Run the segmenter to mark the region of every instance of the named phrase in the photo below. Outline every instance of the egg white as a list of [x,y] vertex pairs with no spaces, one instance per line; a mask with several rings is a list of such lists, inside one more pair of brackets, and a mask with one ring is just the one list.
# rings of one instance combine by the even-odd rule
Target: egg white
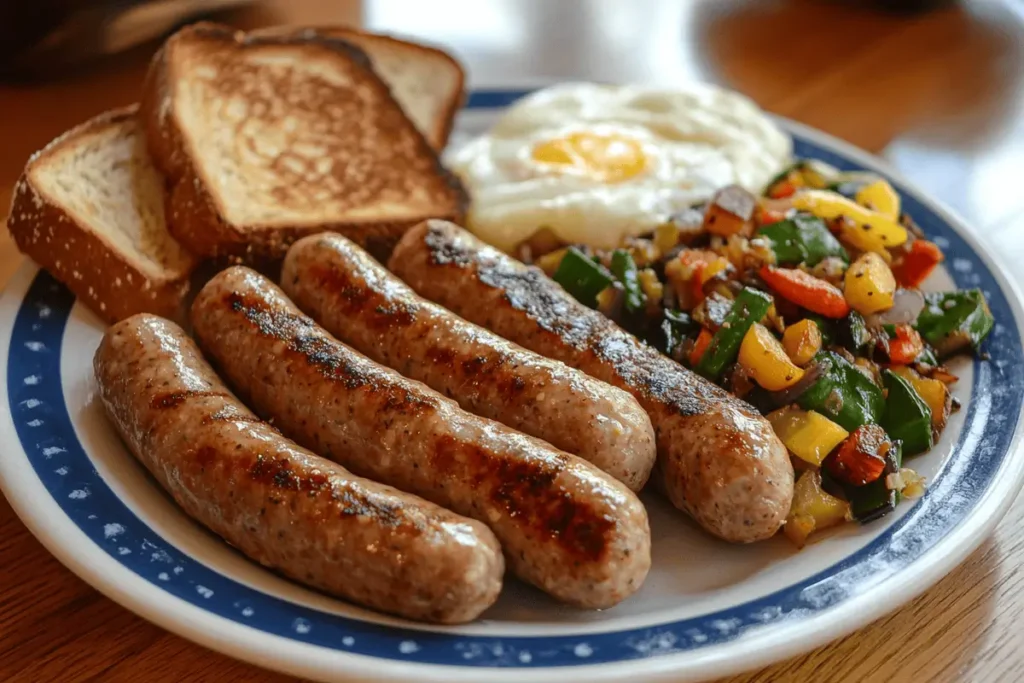
[[[708,85],[692,85],[682,89],[641,86],[611,86],[572,82],[536,92],[513,105],[488,133],[447,154],[444,162],[461,178],[471,196],[468,226],[483,239],[508,251],[545,226],[566,242],[613,248],[626,236],[648,232],[675,212],[710,198],[718,188],[735,183],[756,193],[790,161],[792,140],[746,97]],[[532,157],[535,146],[578,133],[627,139],[639,145],[646,163],[642,172],[624,180],[608,182],[579,171],[538,162]]]

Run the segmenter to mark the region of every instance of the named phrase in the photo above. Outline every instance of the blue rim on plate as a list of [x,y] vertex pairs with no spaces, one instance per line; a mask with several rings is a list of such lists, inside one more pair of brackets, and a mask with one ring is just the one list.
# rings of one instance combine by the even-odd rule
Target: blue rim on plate
[[[246,586],[183,554],[137,517],[101,479],[77,437],[64,401],[59,364],[64,331],[74,300],[66,289],[40,270],[20,305],[12,330],[7,370],[8,398],[16,433],[39,480],[71,521],[118,563],[158,588],[203,610],[263,632],[335,650],[398,661],[469,667],[560,667],[607,663],[696,650],[731,641],[753,629],[778,622],[796,613],[813,614],[842,604],[868,583],[877,584],[897,574],[937,544],[970,515],[1009,456],[1024,398],[1024,366],[1021,362],[1021,340],[1014,309],[993,272],[946,220],[896,181],[906,211],[950,256],[951,274],[957,286],[982,288],[998,323],[984,346],[992,360],[974,363],[974,383],[963,430],[946,463],[914,508],[863,549],[805,580],[761,598],[709,614],[649,627],[581,635],[533,636],[476,636],[426,631],[373,624],[296,605]],[[807,138],[798,129],[793,132],[796,156],[817,158],[844,170],[864,170],[860,164]],[[523,90],[492,90],[472,92],[466,108],[485,109],[504,107],[528,92]]]

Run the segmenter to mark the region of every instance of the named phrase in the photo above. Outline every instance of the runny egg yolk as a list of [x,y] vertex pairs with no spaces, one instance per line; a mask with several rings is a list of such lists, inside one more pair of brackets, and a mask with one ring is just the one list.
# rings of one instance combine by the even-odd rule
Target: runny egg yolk
[[614,183],[627,180],[643,172],[647,163],[641,143],[626,136],[585,132],[578,132],[542,142],[534,146],[531,157],[534,161],[551,167],[558,172],[579,174],[600,182]]

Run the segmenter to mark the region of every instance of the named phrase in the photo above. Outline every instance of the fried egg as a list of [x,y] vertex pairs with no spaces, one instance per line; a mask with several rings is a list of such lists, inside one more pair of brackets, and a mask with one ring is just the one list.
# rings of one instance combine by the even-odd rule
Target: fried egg
[[754,103],[739,94],[703,84],[677,88],[569,83],[538,91],[512,105],[488,133],[445,155],[445,164],[460,177],[470,194],[469,228],[489,243],[509,252],[541,228],[547,228],[563,241],[607,248],[617,246],[625,236],[649,232],[675,212],[709,199],[717,189],[735,183],[757,193],[791,160],[792,140]]

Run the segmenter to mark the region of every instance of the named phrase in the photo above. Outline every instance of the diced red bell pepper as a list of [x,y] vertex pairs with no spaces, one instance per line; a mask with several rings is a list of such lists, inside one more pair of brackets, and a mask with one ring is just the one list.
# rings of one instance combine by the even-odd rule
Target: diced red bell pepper
[[768,198],[762,198],[758,203],[757,209],[755,213],[755,222],[760,226],[773,224],[785,220],[793,209],[792,202],[789,198],[774,199]]
[[796,192],[797,188],[796,184],[788,177],[772,185],[768,192],[768,197],[775,199],[783,198],[791,196]]
[[696,367],[705,352],[713,339],[713,334],[706,328],[702,328],[689,355],[689,359],[691,367]]
[[918,239],[911,244],[907,253],[893,265],[892,270],[897,282],[904,287],[917,287],[923,282],[939,263],[944,260],[944,256],[937,245],[927,240]]
[[856,486],[860,486],[876,481],[882,474],[886,466],[885,457],[892,444],[882,427],[874,424],[866,424],[858,428],[832,451],[823,462],[823,467],[837,480]]
[[888,342],[888,352],[890,363],[898,365],[906,365],[911,363],[920,355],[924,348],[924,344],[920,334],[911,326],[907,324],[896,325],[896,337]]
[[706,261],[700,261],[694,266],[692,278],[690,284],[692,298],[695,306],[700,304],[705,299],[703,288],[704,280],[703,276],[708,264]]
[[815,277],[801,270],[778,268],[771,266],[763,266],[758,273],[763,281],[782,297],[808,310],[830,318],[843,318],[849,313],[850,308],[842,292],[838,288],[824,280]]

